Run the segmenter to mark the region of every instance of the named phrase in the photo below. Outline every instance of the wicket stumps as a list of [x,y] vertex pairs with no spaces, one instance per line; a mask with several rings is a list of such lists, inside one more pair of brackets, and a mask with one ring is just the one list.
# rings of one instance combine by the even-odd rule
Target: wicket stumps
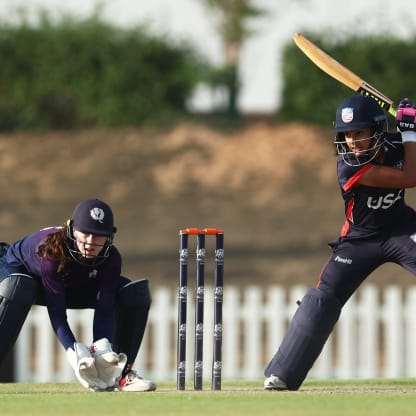
[[214,228],[187,228],[179,231],[180,239],[179,262],[180,267],[179,278],[178,309],[177,354],[177,390],[185,390],[186,357],[187,307],[188,277],[188,265],[189,253],[188,244],[189,236],[197,236],[196,261],[196,285],[195,308],[195,342],[194,365],[194,390],[202,390],[203,376],[204,298],[205,252],[205,236],[215,236],[214,313],[213,346],[212,373],[212,381],[211,386],[212,390],[221,390],[222,368],[222,323],[223,289],[224,240],[224,231]]

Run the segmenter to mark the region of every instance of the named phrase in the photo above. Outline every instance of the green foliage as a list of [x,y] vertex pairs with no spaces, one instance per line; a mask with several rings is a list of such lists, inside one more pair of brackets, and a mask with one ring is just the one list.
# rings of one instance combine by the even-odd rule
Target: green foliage
[[161,37],[147,35],[144,27],[125,29],[115,27],[94,16],[81,21],[65,18],[54,24],[45,16],[36,28],[23,22],[17,26],[0,25],[0,129],[49,127],[70,128],[88,125],[131,125],[162,122],[186,113],[186,103],[198,78],[202,63],[199,57],[186,44],[176,45]]
[[[315,35],[305,35],[331,56],[380,91],[398,103],[404,96],[416,101],[416,94],[414,90],[414,62],[416,62],[416,38],[405,40],[380,36],[370,36],[366,37],[350,36],[347,42],[333,44]],[[335,118],[335,111],[340,101],[354,92],[325,73],[312,63],[292,42],[284,50],[282,105],[279,114],[279,118],[286,121],[299,120],[330,126]]]

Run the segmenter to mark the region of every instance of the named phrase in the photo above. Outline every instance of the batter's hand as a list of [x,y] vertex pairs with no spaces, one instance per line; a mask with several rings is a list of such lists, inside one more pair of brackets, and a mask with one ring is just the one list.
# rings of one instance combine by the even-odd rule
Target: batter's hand
[[404,98],[400,103],[397,110],[396,121],[397,126],[400,131],[416,131],[416,105],[409,101],[408,98]]

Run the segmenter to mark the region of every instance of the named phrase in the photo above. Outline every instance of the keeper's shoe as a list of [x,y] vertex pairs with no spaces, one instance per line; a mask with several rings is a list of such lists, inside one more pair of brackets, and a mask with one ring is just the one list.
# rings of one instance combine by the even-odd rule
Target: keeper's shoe
[[156,390],[156,384],[152,381],[144,379],[137,374],[134,370],[130,370],[125,376],[121,378],[116,389],[117,390],[125,392],[141,392],[152,391]]
[[264,384],[264,389],[267,390],[288,390],[286,383],[280,379],[276,376],[272,374],[272,375],[265,379]]

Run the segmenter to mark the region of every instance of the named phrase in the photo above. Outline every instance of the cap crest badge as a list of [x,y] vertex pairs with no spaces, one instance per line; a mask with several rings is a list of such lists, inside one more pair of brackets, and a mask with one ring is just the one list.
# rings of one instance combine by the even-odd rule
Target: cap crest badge
[[101,223],[103,223],[104,215],[105,217],[104,211],[100,208],[97,207],[90,210],[90,215],[92,219]]

